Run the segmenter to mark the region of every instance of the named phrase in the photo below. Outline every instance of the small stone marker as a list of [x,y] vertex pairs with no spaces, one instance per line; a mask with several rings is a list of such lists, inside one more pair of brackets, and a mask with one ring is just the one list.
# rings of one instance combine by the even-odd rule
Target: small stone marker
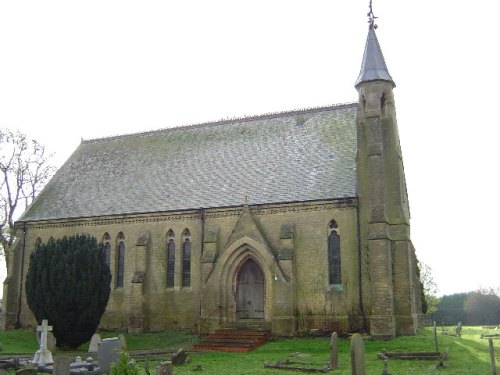
[[337,369],[338,367],[338,336],[336,332],[333,332],[331,336],[330,347],[330,353],[329,368],[332,369]]
[[172,356],[172,364],[176,366],[185,364],[186,359],[186,355],[187,357],[185,350],[181,348]]
[[52,374],[55,375],[69,375],[70,373],[70,366],[72,359],[71,357],[67,356],[57,356],[59,357],[55,357]]
[[433,328],[435,344],[435,352],[438,353],[439,351],[438,341],[437,334],[436,321],[434,321],[433,324]]
[[88,352],[91,353],[97,353],[98,351],[98,344],[102,341],[100,336],[98,333],[94,333],[90,341]]
[[108,339],[103,339],[98,345],[98,366],[102,373],[108,373],[113,362],[116,363],[119,358],[120,342],[118,338],[110,338]]
[[381,375],[392,375],[389,373],[388,366],[388,359],[385,355],[384,358],[384,367],[382,372]]
[[173,367],[171,363],[169,362],[160,362],[160,363],[156,368],[156,375],[173,375]]
[[361,335],[357,333],[352,336],[351,341],[351,346],[350,350],[351,356],[351,375],[366,375],[365,358],[365,354],[364,343]]
[[37,327],[37,332],[41,332],[40,343],[40,349],[36,352],[34,357],[32,363],[36,364],[39,366],[43,366],[47,364],[52,364],[53,362],[52,354],[47,348],[47,333],[52,330],[52,326],[48,326],[48,320],[42,320],[42,325]]

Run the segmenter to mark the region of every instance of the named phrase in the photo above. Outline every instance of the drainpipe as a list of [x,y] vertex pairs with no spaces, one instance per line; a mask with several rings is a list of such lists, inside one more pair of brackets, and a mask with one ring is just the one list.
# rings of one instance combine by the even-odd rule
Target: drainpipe
[[200,275],[199,308],[199,315],[198,334],[202,333],[201,332],[202,312],[202,307],[203,285],[203,276],[202,271],[203,267],[201,262],[202,260],[204,249],[204,235],[205,219],[205,215],[204,208],[200,208],[199,211],[200,211],[201,231],[201,244],[200,249],[201,247],[200,258],[200,270],[199,275]]
[[23,279],[24,275],[25,251],[26,247],[26,224],[27,223],[23,222],[23,245],[22,250],[21,269],[20,280],[19,289],[18,308],[16,321],[15,326],[16,329],[21,327],[20,317],[21,313],[22,301]]
[[360,215],[359,200],[358,196],[356,207],[357,221],[357,240],[358,244],[357,248],[358,256],[358,271],[359,293],[359,310],[362,317],[362,321],[363,331],[367,331],[367,324],[363,304],[362,268],[362,253],[361,248]]

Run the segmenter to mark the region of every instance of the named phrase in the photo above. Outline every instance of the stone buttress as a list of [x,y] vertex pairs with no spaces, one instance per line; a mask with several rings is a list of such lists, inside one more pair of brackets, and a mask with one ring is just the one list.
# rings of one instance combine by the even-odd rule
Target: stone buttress
[[417,326],[416,295],[418,280],[416,276],[416,259],[410,237],[409,210],[403,164],[396,119],[393,92],[395,85],[387,69],[373,26],[369,30],[360,74],[355,85],[359,94],[359,105],[357,117],[357,140],[358,144],[357,159],[361,251],[365,259],[363,276],[364,296],[364,303],[370,334],[377,338],[389,338],[399,335],[415,334]]

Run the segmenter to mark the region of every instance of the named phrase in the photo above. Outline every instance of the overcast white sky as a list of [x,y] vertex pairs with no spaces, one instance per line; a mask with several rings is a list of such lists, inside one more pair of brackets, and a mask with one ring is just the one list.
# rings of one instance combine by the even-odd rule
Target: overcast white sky
[[[359,72],[367,30],[368,0],[348,1],[333,0],[173,1],[71,1],[1,1],[0,6],[0,126],[20,130],[41,141],[55,154],[55,163],[59,167],[84,139],[177,126],[226,118],[356,101],[357,94],[353,84]],[[412,237],[419,259],[431,267],[441,294],[469,291],[481,287],[500,287],[500,256],[496,217],[500,213],[498,167],[500,61],[498,55],[500,2],[496,0],[423,0],[411,2],[399,0],[372,0],[379,27],[377,33],[389,70],[396,83],[395,97],[412,217]]]

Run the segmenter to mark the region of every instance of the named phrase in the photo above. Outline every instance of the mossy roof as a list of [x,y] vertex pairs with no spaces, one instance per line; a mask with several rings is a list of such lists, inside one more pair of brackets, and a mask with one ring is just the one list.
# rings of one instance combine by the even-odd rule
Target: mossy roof
[[245,196],[249,205],[333,199],[356,196],[356,104],[347,104],[223,121],[101,139],[83,141],[22,216],[20,221],[31,221],[184,210],[190,209],[237,206],[245,204]]

